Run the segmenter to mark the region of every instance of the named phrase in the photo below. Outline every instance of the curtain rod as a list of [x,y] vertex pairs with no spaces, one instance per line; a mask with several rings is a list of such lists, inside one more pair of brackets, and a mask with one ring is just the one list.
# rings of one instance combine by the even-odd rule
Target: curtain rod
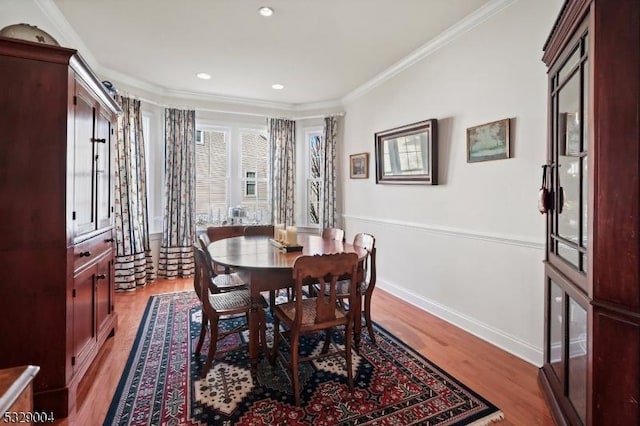
[[[337,112],[321,115],[302,116],[284,117],[273,117],[275,116],[262,113],[258,113],[235,111],[221,109],[203,108],[197,108],[196,111],[204,111],[208,112],[230,114],[259,117],[270,118],[284,118],[290,120],[298,120],[309,119],[324,118],[328,116],[344,116],[345,112]],[[173,106],[162,104],[152,100],[134,95],[123,91],[122,95],[135,98],[143,102],[165,108],[176,108]]]

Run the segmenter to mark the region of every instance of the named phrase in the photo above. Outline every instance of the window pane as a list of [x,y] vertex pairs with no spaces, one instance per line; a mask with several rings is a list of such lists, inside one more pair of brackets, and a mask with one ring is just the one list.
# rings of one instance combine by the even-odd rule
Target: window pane
[[315,225],[319,225],[319,219],[320,213],[319,209],[320,205],[320,190],[321,184],[319,180],[308,180],[308,192],[307,196],[308,202],[308,213],[307,218],[308,224]]
[[243,188],[240,206],[246,209],[246,219],[247,223],[262,223],[270,220],[270,210],[269,161],[269,144],[267,138],[258,131],[245,130],[241,132],[241,169],[244,182],[239,186]]
[[201,133],[202,143],[195,146],[196,166],[196,224],[201,227],[211,223],[218,223],[226,216],[227,208],[227,146],[224,132],[203,130]]
[[310,154],[309,162],[310,166],[309,177],[312,178],[320,178],[321,174],[320,169],[321,160],[320,162],[321,135],[316,133],[311,133],[309,142],[310,146],[309,152]]
[[586,404],[587,400],[586,396],[587,384],[587,311],[570,298],[569,307],[569,361],[568,359],[569,398],[581,419],[583,424],[586,424]]
[[549,281],[550,285],[549,298],[549,346],[548,351],[550,364],[553,368],[559,378],[563,381],[563,355],[564,351],[563,338],[564,309],[563,296],[563,292],[561,288],[552,281]]

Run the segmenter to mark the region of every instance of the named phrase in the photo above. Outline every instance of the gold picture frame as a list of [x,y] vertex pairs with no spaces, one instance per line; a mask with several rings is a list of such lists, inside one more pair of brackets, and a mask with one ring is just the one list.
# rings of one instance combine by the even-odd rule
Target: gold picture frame
[[368,178],[369,174],[369,153],[359,153],[350,155],[350,162],[349,160],[350,168],[350,178],[355,179],[364,179]]

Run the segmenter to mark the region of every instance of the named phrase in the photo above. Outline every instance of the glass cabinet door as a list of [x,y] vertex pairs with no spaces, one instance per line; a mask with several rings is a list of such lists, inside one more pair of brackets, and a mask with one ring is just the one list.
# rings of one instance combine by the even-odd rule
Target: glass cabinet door
[[[570,270],[584,278],[587,270],[587,236],[588,168],[588,125],[589,113],[588,90],[588,39],[586,33],[571,47],[570,53],[562,65],[550,76],[551,88],[552,127],[551,144],[551,190],[553,197],[553,207],[549,215],[549,261],[565,271]],[[586,279],[578,279],[576,284],[586,291]]]
[[546,375],[556,399],[561,402],[563,413],[568,416],[570,424],[587,424],[588,332],[588,284],[587,277],[588,241],[589,139],[589,78],[588,37],[585,25],[574,39],[565,49],[566,54],[560,58],[549,74],[550,102],[550,136],[549,141],[550,187],[552,202],[547,221],[546,312],[545,363]]

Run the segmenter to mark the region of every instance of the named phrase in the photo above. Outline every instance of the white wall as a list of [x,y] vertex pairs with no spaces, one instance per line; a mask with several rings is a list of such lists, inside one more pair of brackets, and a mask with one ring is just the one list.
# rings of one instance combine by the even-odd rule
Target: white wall
[[[472,30],[348,105],[346,111],[342,174],[346,230],[349,239],[357,232],[370,232],[377,237],[379,285],[412,302],[537,365],[542,364],[544,219],[537,211],[536,201],[546,149],[546,70],[541,60],[542,48],[560,7],[560,0],[520,0]],[[439,186],[375,185],[374,132],[437,117],[439,129]],[[466,162],[466,128],[504,118],[512,118],[512,158],[472,164]],[[359,152],[370,152],[370,178],[366,180],[349,180],[347,155]]]

